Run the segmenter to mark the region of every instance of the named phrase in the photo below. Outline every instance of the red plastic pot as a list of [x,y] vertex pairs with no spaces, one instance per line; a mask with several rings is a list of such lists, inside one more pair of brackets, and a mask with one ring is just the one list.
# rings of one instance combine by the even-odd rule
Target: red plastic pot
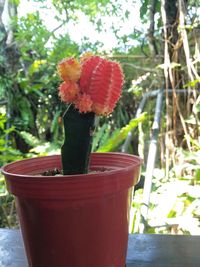
[[128,218],[132,187],[137,183],[140,171],[141,159],[135,156],[119,153],[95,153],[91,155],[90,169],[96,172],[87,174],[68,176],[41,176],[40,174],[48,169],[61,168],[61,163],[60,156],[52,156],[28,159],[12,163],[3,167],[2,171],[5,176],[8,189],[16,197],[17,209],[29,265],[31,267],[124,267],[125,265],[128,235]]

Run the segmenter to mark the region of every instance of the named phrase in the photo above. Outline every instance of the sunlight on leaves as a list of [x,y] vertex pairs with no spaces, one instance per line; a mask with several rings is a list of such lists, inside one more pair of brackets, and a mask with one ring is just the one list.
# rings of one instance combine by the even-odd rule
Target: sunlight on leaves
[[120,130],[113,134],[112,135],[109,140],[108,140],[106,144],[105,144],[96,151],[98,152],[106,152],[111,151],[113,150],[123,142],[127,136],[129,132],[133,130],[134,128],[138,126],[138,124],[142,122],[147,118],[146,113],[144,113],[140,115],[140,117],[132,119],[127,125]]

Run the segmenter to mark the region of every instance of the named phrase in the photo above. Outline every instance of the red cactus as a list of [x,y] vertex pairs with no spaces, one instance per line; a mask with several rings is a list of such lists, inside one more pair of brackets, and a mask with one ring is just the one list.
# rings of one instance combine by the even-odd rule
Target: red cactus
[[106,115],[112,112],[120,96],[123,83],[123,73],[119,64],[115,62],[104,59],[97,56],[91,56],[88,60],[84,61],[82,65],[82,69],[80,81],[80,88],[81,92],[85,93],[90,96],[93,103],[92,106],[92,111],[99,115]]
[[71,81],[77,82],[79,80],[81,72],[81,66],[79,62],[76,59],[72,58],[66,58],[68,59],[63,59],[58,65],[58,72],[61,78],[66,82],[70,80]]
[[82,67],[82,71],[80,79],[80,86],[83,92],[88,93],[91,80],[92,75],[94,72],[99,63],[103,61],[103,59],[97,56],[93,56],[88,59],[84,61],[83,62]]
[[60,96],[62,101],[65,102],[69,103],[73,102],[77,98],[79,91],[79,89],[78,84],[72,81],[67,81],[69,82],[63,82],[59,87],[59,96]]
[[75,106],[82,114],[82,112],[84,113],[93,111],[92,110],[92,105],[93,103],[90,96],[84,93],[82,94],[80,94],[77,98],[75,102]]
[[[62,100],[69,103],[69,102],[74,103],[77,109],[81,112],[93,112],[99,115],[106,115],[110,114],[113,110],[117,102],[120,97],[123,83],[123,74],[122,70],[120,66],[117,62],[107,60],[102,58],[98,56],[93,56],[90,54],[86,54],[88,55],[82,57],[80,66],[76,60],[71,58],[61,61],[58,66],[59,73],[61,77],[65,82],[60,86],[59,91]],[[77,80],[79,76],[81,79]]]

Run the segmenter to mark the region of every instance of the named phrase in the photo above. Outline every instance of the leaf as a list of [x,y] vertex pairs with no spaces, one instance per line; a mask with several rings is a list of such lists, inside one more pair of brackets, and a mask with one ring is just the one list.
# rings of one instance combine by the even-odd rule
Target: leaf
[[41,145],[36,146],[32,149],[29,151],[37,154],[40,156],[51,155],[57,154],[60,154],[60,147],[58,147],[58,145],[54,143],[44,142],[46,143],[41,143]]
[[45,64],[47,61],[45,60],[35,60],[31,66],[29,68],[29,74],[31,75],[38,71],[41,65]]
[[187,119],[185,121],[186,123],[196,125],[200,125],[200,121],[199,123],[193,115],[192,115]]
[[196,112],[196,113],[200,112],[200,103],[195,106]]
[[182,65],[175,62],[171,62],[170,64],[166,64],[165,62],[165,64],[161,64],[157,65],[156,69],[157,68],[164,69],[167,68],[165,67],[173,69],[178,67],[182,67],[180,66]]
[[37,137],[36,137],[29,133],[25,131],[21,131],[20,133],[19,131],[19,134],[24,140],[27,144],[33,147],[37,146],[42,143],[41,142]]
[[58,133],[58,126],[59,128],[58,120],[60,116],[60,111],[57,111],[54,116],[53,119],[51,126],[51,129],[50,130],[54,137],[54,139],[57,139]]
[[4,114],[0,114],[0,129],[4,130],[5,126],[6,118]]
[[16,104],[18,108],[19,112],[20,110],[21,117],[25,124],[31,127],[34,127],[34,116],[32,111],[31,106],[27,98],[26,97],[22,97],[18,96],[17,99]]
[[145,19],[148,12],[148,0],[143,0],[142,3],[142,4],[140,8],[140,17],[143,21]]
[[191,81],[187,83],[183,86],[183,88],[194,87],[199,83],[200,83],[200,79],[196,79],[196,80]]
[[96,23],[96,28],[99,33],[101,30],[102,25],[102,21],[100,17]]
[[9,134],[14,131],[15,131],[15,126],[10,127],[9,129],[5,129],[4,132],[5,134]]
[[107,142],[107,138],[109,138],[110,129],[109,125],[105,123],[104,125],[103,123],[103,126],[99,128],[99,130],[95,132],[93,139],[92,147],[92,151],[96,151],[98,147],[102,145],[103,143],[104,145],[105,139]]
[[200,178],[200,169],[199,167],[196,171],[195,177],[199,182]]
[[130,14],[130,11],[128,10],[126,10],[124,16],[125,14],[125,18],[128,19]]
[[133,130],[134,128],[138,126],[139,123],[143,122],[146,118],[146,113],[144,113],[140,115],[140,117],[132,119],[127,125],[120,130],[113,134],[106,144],[98,149],[97,151],[100,152],[108,152],[113,150],[123,142],[127,136],[129,132]]

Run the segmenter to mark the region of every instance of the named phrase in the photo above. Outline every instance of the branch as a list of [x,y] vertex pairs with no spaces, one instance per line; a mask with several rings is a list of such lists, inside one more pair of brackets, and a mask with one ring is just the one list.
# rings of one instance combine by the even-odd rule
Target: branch
[[46,42],[47,44],[52,35],[66,23],[69,21],[66,20],[64,21],[58,26],[51,31],[48,38],[47,38]]
[[[181,36],[183,41],[183,45],[186,59],[186,63],[189,77],[191,81],[194,81],[196,79],[200,79],[200,78],[197,71],[196,70],[191,59],[189,44],[187,34],[185,27],[185,18],[186,8],[185,4],[183,0],[179,0],[179,12],[180,30]],[[195,97],[196,99],[196,96]]]
[[155,69],[146,68],[139,66],[129,63],[123,63],[122,61],[121,65],[125,65],[136,69],[143,70],[149,72],[154,72],[158,69],[153,68]]
[[69,21],[67,20],[64,21],[58,26],[51,31],[51,35],[57,31],[59,29],[66,23]]

